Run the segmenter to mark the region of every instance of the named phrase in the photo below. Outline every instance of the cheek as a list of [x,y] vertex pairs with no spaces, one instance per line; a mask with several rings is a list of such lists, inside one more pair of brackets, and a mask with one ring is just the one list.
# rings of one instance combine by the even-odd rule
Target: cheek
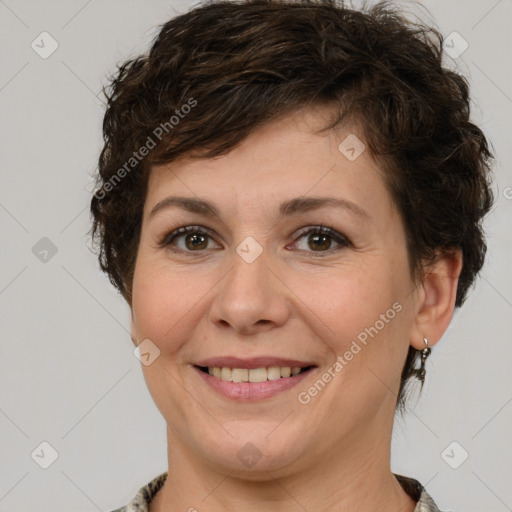
[[379,376],[384,382],[395,383],[399,377],[407,350],[411,316],[405,302],[408,292],[408,280],[403,272],[397,270],[395,262],[387,259],[372,258],[372,264],[356,265],[323,275],[319,274],[315,280],[315,287],[311,281],[310,286],[297,280],[296,286],[301,287],[298,296],[307,297],[307,304],[313,314],[311,318],[316,317],[321,320],[324,336],[322,340],[329,352],[333,362],[341,355],[343,360],[342,378],[337,381],[339,385],[347,386],[358,396],[364,394],[380,396],[373,387],[382,385],[375,375]]
[[168,349],[168,340],[173,339],[173,325],[178,325],[185,316],[187,311],[190,307],[188,303],[190,295],[184,279],[178,274],[165,272],[157,262],[140,259],[135,270],[133,285],[133,297],[132,308],[134,324],[138,341],[148,338],[157,343],[162,350],[164,343]]
[[[318,276],[309,282],[297,282],[296,286],[302,289],[300,295],[307,298],[308,305],[316,315],[321,319],[342,348],[346,341],[355,337],[366,328],[374,325],[379,319],[381,314],[385,314],[400,297],[399,286],[391,276],[389,269],[384,265],[373,265],[345,268]],[[396,311],[392,310],[389,316],[393,316]]]
[[142,252],[139,256],[133,280],[133,300],[132,304],[133,324],[136,337],[139,342],[145,339],[150,339],[157,345],[164,355],[175,357],[180,348],[190,339],[191,334],[197,326],[200,318],[207,315],[207,308],[221,276],[206,267],[201,273],[186,266],[171,265],[164,257],[152,257]]

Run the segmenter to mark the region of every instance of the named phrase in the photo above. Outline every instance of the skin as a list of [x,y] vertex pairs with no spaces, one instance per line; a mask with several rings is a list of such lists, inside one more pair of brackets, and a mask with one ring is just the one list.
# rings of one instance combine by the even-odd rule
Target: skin
[[[142,367],[149,391],[167,423],[169,474],[166,482],[150,505],[151,512],[197,510],[202,512],[243,511],[351,511],[412,512],[416,504],[403,490],[390,470],[390,442],[401,371],[410,345],[423,349],[425,335],[432,347],[441,337],[452,317],[461,256],[443,257],[429,267],[422,283],[416,283],[410,276],[403,224],[385,184],[381,168],[366,149],[355,161],[349,161],[337,147],[350,132],[364,142],[363,134],[355,125],[320,134],[314,132],[328,121],[328,111],[320,108],[293,113],[256,130],[238,147],[222,157],[210,159],[185,159],[151,169],[133,283],[131,338],[136,345],[149,338],[160,350],[160,356],[150,365]],[[273,397],[256,402],[239,403],[217,394],[199,377],[192,364],[206,358],[227,355],[250,357],[263,355],[313,361],[318,366],[300,384]],[[397,302],[403,307],[306,406],[297,400],[298,393],[306,390],[348,350],[358,334],[374,324]],[[367,215],[355,215],[351,210],[332,206],[279,218],[278,211],[280,202],[302,196],[331,196],[354,202]],[[173,206],[150,215],[151,210],[166,197],[177,195],[211,200],[221,212],[212,218]],[[182,235],[166,248],[159,243],[176,228],[192,225],[210,231],[199,250]],[[315,233],[294,237],[298,229],[321,225],[331,227],[351,242],[344,246],[332,238],[315,242]],[[264,251],[249,264],[235,250],[250,235]],[[236,455],[250,441],[262,455],[252,469],[243,465]]]

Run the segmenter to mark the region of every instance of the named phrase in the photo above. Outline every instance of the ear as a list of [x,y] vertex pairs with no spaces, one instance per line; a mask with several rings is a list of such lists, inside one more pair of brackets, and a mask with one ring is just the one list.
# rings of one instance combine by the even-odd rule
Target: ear
[[448,327],[454,313],[458,281],[463,264],[461,250],[439,255],[435,261],[426,267],[423,281],[419,286],[419,298],[418,307],[411,336],[410,344],[419,351],[425,348],[424,338],[428,339],[429,346],[435,345],[441,338]]

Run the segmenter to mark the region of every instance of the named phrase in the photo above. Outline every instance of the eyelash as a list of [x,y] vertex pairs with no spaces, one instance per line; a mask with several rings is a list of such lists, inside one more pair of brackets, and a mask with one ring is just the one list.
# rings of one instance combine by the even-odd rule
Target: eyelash
[[[309,226],[301,229],[293,234],[294,242],[307,235],[319,234],[328,236],[338,243],[342,247],[335,249],[330,249],[326,251],[308,251],[320,257],[327,255],[353,245],[347,238],[336,231],[332,227],[328,227],[321,225],[317,226]],[[178,236],[189,234],[195,234],[206,237],[214,238],[200,226],[185,226],[177,229],[165,236],[159,244],[160,247],[167,248],[176,253],[192,253],[196,252],[202,254],[206,249],[195,251],[176,249],[172,244]]]

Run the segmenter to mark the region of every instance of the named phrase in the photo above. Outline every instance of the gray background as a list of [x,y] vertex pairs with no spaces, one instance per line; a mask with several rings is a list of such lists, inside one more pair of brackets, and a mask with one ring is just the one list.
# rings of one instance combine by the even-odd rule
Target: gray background
[[[192,2],[164,0],[44,1],[0,0],[0,34],[2,53],[0,70],[1,152],[0,222],[2,235],[0,277],[1,344],[0,373],[0,511],[108,511],[127,503],[139,488],[166,468],[166,427],[148,392],[129,337],[129,309],[99,270],[86,233],[90,227],[88,211],[93,173],[101,146],[102,100],[96,95],[116,63],[145,50],[157,31],[155,26],[191,6]],[[512,376],[511,367],[512,275],[510,264],[512,223],[511,128],[512,108],[512,0],[425,1],[444,36],[456,31],[470,44],[458,59],[447,58],[447,64],[460,70],[470,79],[474,104],[473,119],[483,127],[496,150],[496,207],[486,222],[489,239],[488,261],[474,290],[430,358],[427,384],[419,401],[412,401],[405,420],[397,418],[393,441],[393,471],[420,479],[443,510],[471,512],[503,512],[512,510]],[[60,46],[45,60],[30,47],[43,30],[49,32]],[[52,455],[42,442],[49,442],[59,456],[46,470],[39,466]],[[45,236],[57,247],[57,254],[41,252],[47,243]],[[457,470],[447,465],[460,463],[464,448],[470,456]]]

